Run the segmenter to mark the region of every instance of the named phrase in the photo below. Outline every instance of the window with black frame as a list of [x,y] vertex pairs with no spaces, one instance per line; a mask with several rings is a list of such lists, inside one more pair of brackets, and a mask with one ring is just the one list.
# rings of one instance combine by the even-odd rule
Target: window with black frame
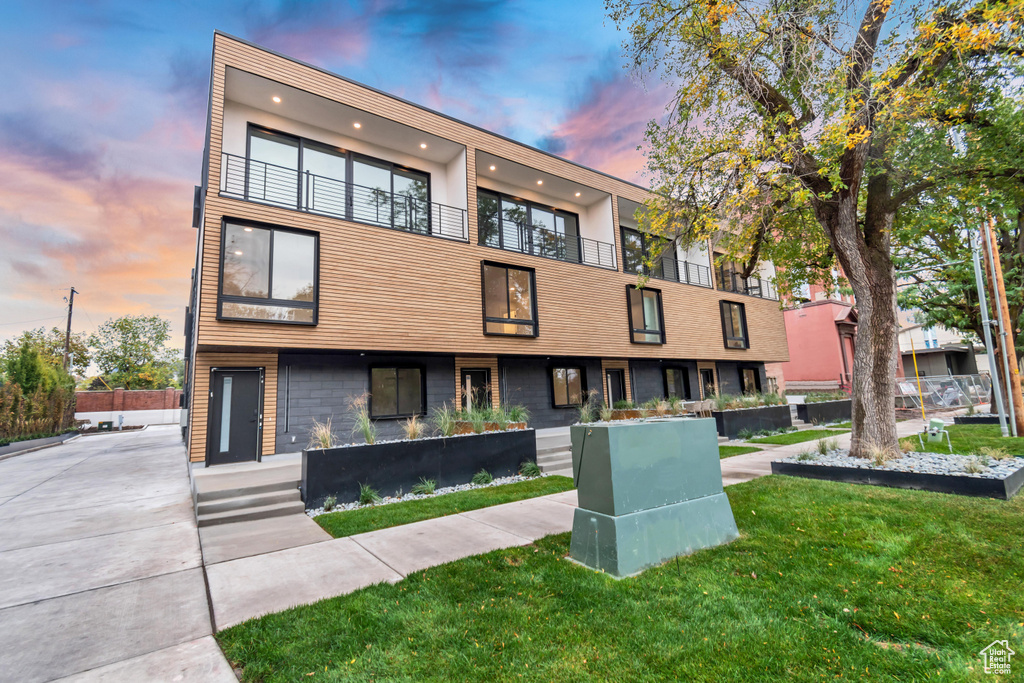
[[227,221],[224,225],[222,236],[221,290],[219,300],[219,318],[316,325],[317,265],[318,235],[255,224]]
[[420,367],[402,367],[371,367],[370,372],[370,394],[369,403],[371,418],[389,418],[408,417],[425,413],[424,373]]
[[690,384],[689,380],[688,371],[684,368],[678,368],[670,367],[664,369],[665,389],[666,398],[677,398],[687,400],[691,398]]
[[479,244],[561,260],[578,262],[580,257],[578,241],[579,223],[577,214],[563,210],[488,190],[478,189],[477,195]]
[[482,281],[484,312],[484,333],[491,335],[526,336],[537,336],[536,299],[534,288],[534,270],[485,262],[482,265]]
[[721,310],[723,333],[726,348],[739,349],[749,349],[749,340],[745,316],[745,305],[733,302],[721,301]]
[[[248,132],[248,157],[245,161],[244,193],[246,198],[343,218],[359,222],[426,234],[431,232],[430,174],[386,161],[354,153],[322,143],[249,124]],[[240,186],[236,164],[229,161],[225,186],[236,194]]]
[[663,315],[661,294],[660,290],[648,288],[639,289],[631,284],[627,286],[629,316],[631,331],[631,339],[632,343],[657,344],[665,344],[665,336],[663,324]]
[[583,368],[577,367],[556,367],[551,370],[552,377],[553,401],[553,407],[572,407],[582,403],[586,390]]
[[[656,238],[635,229],[622,227],[623,261],[624,271],[645,274],[660,279],[677,279],[676,275],[677,263],[672,249],[668,245],[669,241],[663,238]],[[661,257],[648,269],[644,263],[657,245],[661,247]]]

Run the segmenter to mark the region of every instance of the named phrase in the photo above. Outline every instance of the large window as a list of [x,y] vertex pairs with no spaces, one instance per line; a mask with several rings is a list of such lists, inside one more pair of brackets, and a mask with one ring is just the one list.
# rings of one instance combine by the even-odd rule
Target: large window
[[745,394],[756,393],[761,393],[760,372],[755,368],[740,368],[739,372],[740,376],[741,392]]
[[219,303],[219,318],[238,319],[301,324],[316,324],[317,272],[317,235],[249,223],[226,221],[222,233],[221,293]]
[[[340,217],[359,222],[423,233],[431,233],[430,177],[427,173],[250,124],[244,188],[246,198]],[[226,185],[233,193],[238,191],[238,182],[230,176],[239,170],[230,161],[225,172],[228,176]]]
[[486,262],[482,263],[482,283],[484,307],[484,334],[520,336],[537,336],[536,300],[533,270]]
[[551,370],[552,375],[553,401],[554,407],[571,407],[577,405],[583,400],[586,390],[583,368],[578,367],[556,367]]
[[567,261],[579,261],[578,226],[577,214],[487,190],[479,189],[477,194],[478,210],[478,231],[480,244]]
[[665,386],[665,395],[669,398],[673,397],[688,400],[691,398],[690,384],[689,380],[688,371],[684,368],[665,368],[664,372]]
[[639,289],[634,286],[627,286],[629,319],[631,330],[631,339],[633,343],[663,344],[665,340],[663,323],[661,291],[649,288]]
[[745,305],[733,302],[721,301],[721,307],[722,323],[724,339],[726,348],[739,349],[749,349],[749,341],[745,316]]
[[[674,249],[669,248],[667,239],[661,238],[656,238],[633,229],[622,227],[623,261],[624,271],[642,274],[661,279],[678,280],[678,263],[674,256]],[[643,262],[657,247],[661,247],[661,257],[648,269]]]
[[373,367],[370,371],[370,416],[376,418],[386,418],[405,417],[425,413],[424,373],[420,367]]

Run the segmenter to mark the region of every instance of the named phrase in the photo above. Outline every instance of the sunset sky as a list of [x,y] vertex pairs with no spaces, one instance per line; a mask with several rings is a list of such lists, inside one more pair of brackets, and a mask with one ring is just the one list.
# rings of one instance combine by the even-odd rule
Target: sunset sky
[[642,183],[643,154],[637,150],[647,121],[662,116],[668,96],[656,83],[643,87],[623,67],[621,35],[604,15],[602,0],[504,2],[459,0],[338,2],[247,0],[237,1],[118,2],[37,0],[0,2],[0,340],[32,327],[63,325],[67,288],[76,286],[74,331],[90,331],[106,319],[130,313],[159,314],[173,321],[173,346],[183,346],[182,323],[197,235],[190,226],[192,187],[199,184],[213,31],[219,29],[442,112],[609,173]]

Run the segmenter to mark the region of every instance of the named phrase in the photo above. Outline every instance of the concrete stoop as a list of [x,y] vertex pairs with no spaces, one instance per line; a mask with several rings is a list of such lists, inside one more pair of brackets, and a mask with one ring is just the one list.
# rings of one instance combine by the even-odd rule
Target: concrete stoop
[[198,527],[255,520],[304,513],[304,507],[299,490],[301,474],[301,464],[295,461],[277,464],[249,463],[204,470],[193,474],[193,494]]
[[537,463],[544,474],[553,474],[572,477],[571,438],[568,428],[560,429],[544,430],[538,434],[537,443]]

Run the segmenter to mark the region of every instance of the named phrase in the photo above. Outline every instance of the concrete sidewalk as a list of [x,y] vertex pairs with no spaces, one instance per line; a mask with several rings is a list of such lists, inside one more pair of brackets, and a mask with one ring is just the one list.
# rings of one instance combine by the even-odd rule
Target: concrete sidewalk
[[180,429],[172,427],[150,427],[145,431],[84,437],[74,442],[0,461],[0,681],[173,681],[234,682],[233,672],[214,641]]
[[574,490],[366,533],[208,565],[207,572],[216,628],[220,630],[252,618],[348,593],[381,582],[396,582],[413,572],[497,549],[525,545],[543,536],[570,531],[577,500]]

